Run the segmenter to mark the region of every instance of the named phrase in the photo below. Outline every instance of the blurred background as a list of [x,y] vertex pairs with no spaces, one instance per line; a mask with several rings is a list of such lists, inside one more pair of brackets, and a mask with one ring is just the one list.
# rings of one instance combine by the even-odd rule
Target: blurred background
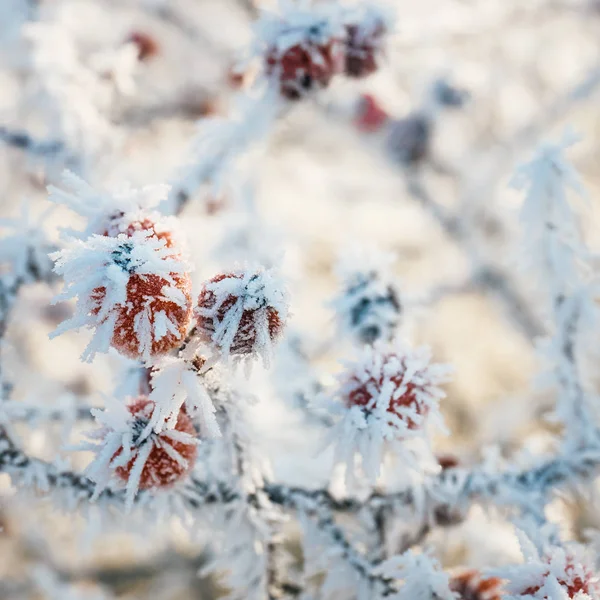
[[[597,202],[600,167],[600,3],[594,0],[390,0],[397,18],[378,72],[362,81],[336,80],[329,89],[290,108],[248,157],[256,188],[256,212],[250,217],[234,199],[198,189],[180,216],[195,264],[194,287],[237,260],[279,261],[290,288],[292,316],[287,334],[315,351],[310,369],[325,387],[354,350],[349,340],[339,339],[331,302],[340,292],[335,268],[339,258],[357,245],[376,246],[395,255],[394,275],[402,294],[404,332],[416,341],[431,345],[436,360],[453,364],[456,372],[443,407],[450,433],[436,440],[436,450],[468,465],[481,461],[484,448],[496,448],[505,457],[546,449],[552,427],[543,419],[554,403],[552,394],[533,385],[540,366],[534,348],[546,325],[540,299],[521,266],[525,261],[519,227],[520,193],[509,186],[514,169],[543,141],[560,139],[567,124],[582,137],[569,153],[590,195],[580,204],[583,232],[595,258],[599,243]],[[0,7],[0,132],[26,131],[42,145],[60,140],[68,149],[53,155],[14,143],[0,144],[0,217],[15,219],[26,205],[33,223],[41,216],[47,237],[60,245],[59,228],[78,224],[71,212],[48,204],[45,186],[56,181],[63,166],[78,169],[94,186],[107,187],[127,181],[135,186],[171,181],[188,160],[197,120],[228,114],[241,81],[234,64],[251,39],[251,23],[273,3],[247,0],[2,0]],[[45,598],[38,589],[59,590],[51,598],[69,598],[60,586],[63,578],[76,583],[72,598],[213,598],[218,592],[215,581],[195,576],[206,557],[206,539],[190,540],[184,526],[168,519],[128,530],[122,522],[95,532],[94,523],[19,494],[1,477],[0,598]],[[71,311],[67,304],[49,305],[57,289],[40,283],[21,290],[2,351],[3,370],[13,385],[12,400],[64,408],[64,416],[77,404],[100,405],[130,366],[116,355],[100,356],[90,365],[78,361],[88,335],[72,333],[50,341],[47,334]],[[328,486],[332,462],[317,454],[322,429],[286,397],[292,384],[283,385],[281,373],[294,372],[284,346],[271,373],[256,368],[251,379],[237,382],[259,399],[248,412],[259,449],[270,459],[276,479],[313,488]],[[436,113],[421,156],[408,166],[386,152],[379,138],[355,127],[362,95],[368,94],[395,120],[417,116],[436,81],[442,80],[465,93],[463,105]],[[497,564],[518,556],[512,532],[493,517],[476,508],[464,525],[432,534],[426,542],[437,548],[446,566]],[[68,436],[75,440],[82,425],[66,421],[16,427],[20,442],[32,455],[54,457]],[[594,495],[560,500],[553,509],[573,536],[580,539],[599,523]],[[71,454],[75,466],[83,469],[89,457]],[[596,379],[591,356],[589,377]]]

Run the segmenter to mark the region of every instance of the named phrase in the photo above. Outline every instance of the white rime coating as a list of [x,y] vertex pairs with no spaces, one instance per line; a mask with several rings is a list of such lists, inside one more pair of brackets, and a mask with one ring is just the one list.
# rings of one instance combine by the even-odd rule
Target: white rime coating
[[200,428],[200,432],[203,438],[213,438],[220,437],[221,433],[215,414],[216,409],[195,368],[186,360],[169,357],[164,357],[158,365],[152,376],[152,391],[148,397],[155,403],[155,408],[148,426],[158,433],[165,429],[171,429],[175,427],[181,407],[185,404],[189,414],[194,417]]
[[[166,302],[182,308],[189,304],[186,295],[178,287],[174,276],[187,274],[191,268],[183,258],[173,255],[173,250],[166,247],[165,241],[157,238],[147,231],[136,231],[130,236],[121,234],[116,237],[93,235],[85,241],[74,240],[71,246],[51,255],[55,263],[54,271],[64,277],[64,291],[54,299],[54,303],[73,298],[77,299],[75,315],[61,324],[50,336],[54,337],[72,329],[87,327],[95,330],[94,336],[83,354],[83,360],[91,361],[95,353],[108,351],[120,311],[128,305],[128,284],[133,274],[143,278],[151,275],[160,277],[165,282],[159,298],[149,297],[145,300],[145,309],[135,316],[133,326],[137,337],[140,353],[145,361],[150,359],[152,342],[160,339],[168,332],[179,335],[178,325],[170,321],[164,313],[154,312],[153,301],[159,300],[162,307]],[[94,299],[97,289],[105,290],[100,302]]]
[[[220,281],[206,281],[203,293],[214,300],[210,306],[196,306],[196,314],[205,325],[203,332],[210,340],[219,353],[226,357],[236,354],[236,346],[241,343],[250,345],[248,354],[253,357],[260,356],[265,364],[269,364],[272,351],[272,341],[269,328],[268,310],[274,308],[280,322],[284,325],[288,314],[287,292],[271,270],[244,269],[227,273]],[[250,316],[250,312],[253,323],[245,322]],[[250,327],[250,332],[241,330]]]
[[448,575],[441,567],[438,561],[424,553],[420,554],[410,550],[401,555],[390,558],[377,567],[376,572],[394,580],[401,584],[396,592],[386,596],[394,600],[429,600],[433,599],[440,600],[457,600],[457,596],[450,588],[450,580]]
[[158,209],[168,196],[170,186],[165,184],[148,185],[141,188],[133,188],[128,183],[109,191],[101,191],[94,188],[81,178],[70,171],[65,169],[60,177],[65,190],[52,185],[48,186],[49,201],[66,206],[87,220],[86,227],[80,232],[68,230],[70,236],[84,239],[93,234],[103,234],[108,229],[117,234],[125,232],[130,224],[148,219],[152,222],[155,233],[177,232],[178,227],[175,219],[161,215]]
[[[356,455],[362,458],[362,469],[370,480],[375,481],[379,475],[384,451],[387,446],[401,456],[409,466],[417,466],[418,458],[431,459],[430,451],[424,454],[422,444],[427,442],[426,425],[435,425],[443,430],[443,422],[439,409],[440,400],[445,397],[445,393],[439,386],[449,380],[451,369],[448,365],[431,363],[431,351],[426,347],[413,348],[398,339],[390,344],[378,343],[371,347],[365,347],[355,362],[346,364],[345,369],[338,377],[339,384],[333,396],[336,401],[330,408],[339,418],[327,437],[327,442],[334,445],[336,463],[346,463],[348,478],[352,478]],[[365,406],[348,405],[350,394],[364,388],[370,398]],[[407,393],[410,384],[410,393],[414,400],[410,405],[394,404],[393,412],[389,411],[390,405]]]

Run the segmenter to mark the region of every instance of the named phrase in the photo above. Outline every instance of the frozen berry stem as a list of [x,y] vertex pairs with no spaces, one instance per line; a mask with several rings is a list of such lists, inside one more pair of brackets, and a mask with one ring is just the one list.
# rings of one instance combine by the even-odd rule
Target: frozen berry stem
[[[338,269],[339,291],[331,304],[338,327],[335,339],[321,344],[336,353],[346,341],[354,347],[354,359],[346,362],[336,381],[318,376],[313,355],[289,331],[294,302],[272,262],[261,267],[253,254],[244,266],[225,264],[207,280],[198,280],[177,218],[206,185],[211,198],[239,201],[250,221],[246,236],[258,218],[252,181],[229,187],[246,152],[265,139],[279,117],[322,92],[340,78],[365,79],[384,63],[386,38],[394,28],[386,13],[371,4],[284,3],[258,21],[248,60],[236,70],[244,80],[228,117],[208,117],[200,122],[189,160],[167,185],[100,189],[67,170],[59,184],[49,187],[50,199],[78,213],[85,222],[81,231],[66,231],[60,249],[47,241],[40,226],[23,217],[2,224],[14,232],[0,246],[4,269],[0,273],[0,338],[4,342],[17,296],[24,284],[64,280],[59,300],[74,300],[74,314],[59,325],[53,335],[84,328],[92,338],[82,358],[92,363],[97,353],[119,353],[132,361],[137,387],[126,400],[115,394],[90,411],[96,422],[79,448],[95,455],[84,472],[31,456],[19,445],[11,426],[17,421],[33,428],[39,421],[90,420],[80,406],[50,408],[11,400],[10,374],[0,368],[0,471],[9,475],[18,494],[27,488],[85,516],[96,506],[105,519],[117,514],[149,520],[165,513],[192,529],[209,514],[215,551],[202,569],[224,579],[232,600],[292,598],[430,600],[595,599],[600,591],[594,568],[576,546],[563,539],[545,510],[558,494],[592,483],[600,468],[600,433],[595,415],[593,390],[585,377],[585,356],[592,356],[597,306],[589,272],[589,258],[568,193],[584,189],[564,155],[569,141],[544,146],[518,173],[515,183],[526,191],[522,210],[527,268],[545,297],[549,336],[542,350],[547,386],[556,392],[555,420],[560,426],[556,453],[537,456],[524,466],[466,465],[458,458],[433,453],[432,425],[445,430],[440,410],[452,372],[428,348],[412,346],[402,335],[410,304],[391,271],[393,256],[371,248],[345,257]],[[409,191],[469,256],[470,282],[500,297],[516,325],[529,339],[542,335],[541,318],[514,288],[511,277],[479,259],[467,227],[433,198],[422,181],[422,168],[432,161],[432,135],[442,109],[463,107],[466,95],[441,78],[432,85],[418,109],[401,120],[391,116],[370,93],[360,96],[350,121],[362,136],[380,140],[389,159],[404,171]],[[349,486],[335,494],[328,486],[302,487],[276,481],[257,447],[247,413],[256,409],[251,380],[234,387],[236,362],[261,363],[276,370],[286,350],[291,364],[274,387],[282,397],[291,391],[295,401],[324,431],[324,441],[335,449],[332,467],[344,466]],[[517,521],[524,563],[490,574],[474,569],[447,573],[433,556],[417,550],[431,530],[463,523],[474,505],[497,509],[504,518]],[[63,140],[39,141],[25,132],[0,127],[0,140],[33,156],[66,161],[75,154],[81,172],[90,167],[112,139],[85,144],[88,122],[79,122]],[[122,59],[148,63],[160,57],[162,45],[149,34],[133,31]],[[295,516],[302,532],[303,565],[291,565],[284,542],[286,518]],[[49,39],[42,27],[31,35],[42,55]],[[60,73],[64,85],[81,86],[76,71]],[[118,71],[105,70],[95,83],[120,80]],[[395,470],[406,476],[402,486],[391,485],[388,476]],[[407,526],[394,541],[393,525]],[[162,17],[173,24],[172,13],[165,9]]]

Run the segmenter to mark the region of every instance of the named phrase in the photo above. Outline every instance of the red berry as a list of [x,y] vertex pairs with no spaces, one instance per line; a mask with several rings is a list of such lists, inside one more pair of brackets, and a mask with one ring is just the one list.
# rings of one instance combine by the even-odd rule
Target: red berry
[[144,61],[156,55],[159,50],[159,44],[149,34],[142,32],[133,32],[129,37],[127,41],[136,45],[138,50],[138,58],[140,61]]
[[458,594],[457,600],[501,600],[502,596],[502,581],[498,578],[493,577],[487,578],[483,578],[479,572],[475,570],[470,570],[462,573],[451,578],[450,583],[450,590]]
[[[142,275],[132,274],[128,279],[126,304],[117,306],[117,318],[111,343],[120,353],[134,359],[144,357],[146,341],[139,332],[146,328],[142,322],[145,318],[150,329],[148,333],[151,345],[148,353],[153,356],[162,355],[179,346],[185,336],[192,314],[191,291],[191,280],[189,275],[170,273],[174,286],[182,292],[185,297],[185,306],[163,295],[163,289],[166,285],[173,287],[173,283],[157,275]],[[157,318],[159,314],[173,323],[177,331],[169,331],[164,335],[156,336]],[[92,300],[96,305],[91,314],[99,314],[107,290],[103,287],[94,289]]]
[[[152,444],[153,446],[144,464],[139,481],[138,489],[162,488],[169,487],[186,476],[193,468],[197,454],[197,445],[176,440],[169,436],[169,429],[159,434],[152,433],[132,450],[132,456],[127,465],[115,468],[115,473],[124,483],[128,481],[140,448],[144,444]],[[152,415],[155,403],[145,397],[140,397],[127,407],[134,419],[133,428],[138,437],[146,428]],[[179,413],[174,430],[196,438],[196,433],[193,422],[183,407]],[[119,449],[113,456],[113,460],[121,455],[124,449]],[[138,441],[134,435],[134,444]]]
[[362,78],[372,74],[377,70],[378,66],[377,60],[380,50],[382,41],[386,28],[382,20],[377,20],[365,24],[351,24],[346,26],[347,37],[346,38],[345,71],[346,75],[356,78]]
[[343,71],[344,65],[343,43],[338,39],[332,39],[323,44],[308,39],[300,43],[296,44],[283,50],[273,47],[268,53],[266,59],[266,71],[268,75],[274,75],[279,78],[281,94],[288,99],[295,100],[302,98],[308,92],[325,87],[329,84],[333,76]]
[[381,130],[388,122],[390,118],[387,112],[383,109],[372,95],[364,94],[359,101],[358,109],[358,113],[355,119],[355,126],[361,131],[371,133]]
[[[199,296],[196,312],[198,332],[203,341],[215,344],[223,350],[223,338],[229,337],[227,352],[234,355],[251,355],[261,343],[261,337],[264,332],[259,331],[260,326],[266,327],[266,332],[271,342],[277,341],[282,331],[284,324],[284,317],[276,307],[269,304],[269,298],[260,295],[260,288],[257,296],[245,289],[243,283],[244,275],[236,273],[219,274],[205,284]],[[218,288],[236,290],[230,294],[226,291],[221,294],[214,293]],[[240,280],[239,286],[235,284],[235,280]]]
[[344,400],[348,407],[358,406],[363,407],[367,412],[372,411],[380,398],[384,398],[388,403],[387,412],[395,415],[402,420],[411,431],[420,428],[421,419],[416,419],[409,415],[420,415],[423,419],[429,412],[429,407],[427,401],[423,401],[422,396],[428,395],[429,384],[426,371],[416,371],[409,376],[405,357],[392,353],[380,355],[376,363],[376,369],[362,370],[357,373],[351,371],[344,385],[346,393]]

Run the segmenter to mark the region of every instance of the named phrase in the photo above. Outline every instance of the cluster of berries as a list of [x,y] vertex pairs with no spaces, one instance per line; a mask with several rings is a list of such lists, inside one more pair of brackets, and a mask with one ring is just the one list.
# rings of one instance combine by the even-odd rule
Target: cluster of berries
[[299,100],[311,91],[327,87],[334,76],[341,74],[354,78],[364,78],[374,73],[378,68],[383,48],[384,37],[389,28],[386,15],[374,7],[366,5],[349,11],[327,6],[307,12],[299,10],[262,22],[264,69],[267,76],[278,81],[281,95],[288,100]]
[[[169,355],[178,356],[181,348],[192,340],[196,349],[201,345],[216,358],[250,359],[258,355],[267,361],[272,345],[280,338],[287,316],[287,299],[272,273],[260,268],[221,273],[204,283],[194,306],[191,294],[191,267],[184,257],[184,248],[176,234],[174,218],[163,217],[156,209],[167,196],[168,188],[161,186],[134,190],[128,189],[109,194],[97,192],[72,174],[66,173],[65,182],[75,193],[50,188],[51,199],[70,205],[88,219],[88,229],[70,237],[70,245],[52,256],[55,261],[55,271],[64,278],[65,290],[56,300],[76,298],[75,316],[60,325],[53,335],[75,328],[86,327],[93,331],[93,337],[83,356],[90,361],[97,352],[105,352],[111,347],[128,358],[140,361],[150,370]],[[93,436],[101,439],[97,460],[90,466],[97,482],[103,478],[97,473],[110,471],[133,489],[168,486],[184,477],[195,463],[196,430],[185,406],[180,404],[169,418],[167,427],[153,427],[154,400],[142,395],[126,408],[97,413],[97,419],[105,426]],[[198,355],[190,361],[194,368],[205,360]],[[154,375],[148,387],[153,388]]]

